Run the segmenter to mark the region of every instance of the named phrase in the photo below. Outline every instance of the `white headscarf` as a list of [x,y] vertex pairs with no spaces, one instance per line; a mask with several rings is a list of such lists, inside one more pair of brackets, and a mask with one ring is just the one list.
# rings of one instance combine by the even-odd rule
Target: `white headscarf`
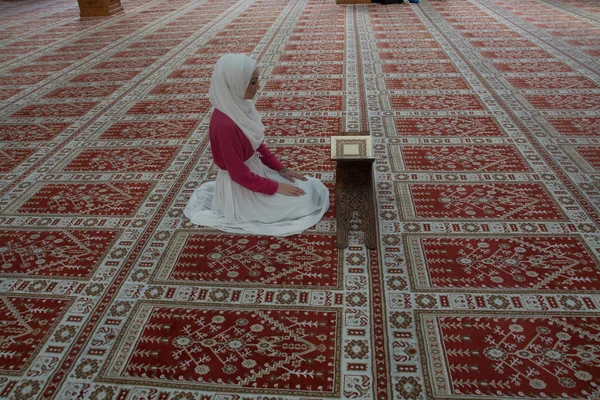
[[244,99],[246,90],[250,82],[253,73],[256,68],[256,61],[245,55],[239,54],[225,54],[217,61],[212,75],[209,93],[209,100],[214,107],[225,114],[234,121],[250,141],[253,149],[256,150],[264,140],[264,126],[259,115],[251,101]]

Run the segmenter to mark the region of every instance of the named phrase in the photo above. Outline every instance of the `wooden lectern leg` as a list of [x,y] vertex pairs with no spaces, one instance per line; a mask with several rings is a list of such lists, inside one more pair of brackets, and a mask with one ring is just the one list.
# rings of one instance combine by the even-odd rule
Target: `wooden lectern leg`
[[350,227],[350,217],[347,210],[342,210],[342,204],[341,198],[344,197],[344,192],[341,190],[336,190],[336,201],[337,205],[336,214],[337,227],[336,242],[336,247],[340,249],[345,249],[348,245],[348,234]]
[[374,197],[370,196],[369,212],[369,220],[366,227],[364,231],[365,241],[365,245],[368,249],[373,250],[377,249],[377,227],[375,211],[376,207]]
[[365,242],[365,246],[370,249],[377,249],[377,236],[374,207],[375,205],[372,193],[370,190],[363,188],[344,188],[336,190],[337,200],[337,247],[341,249],[348,247],[348,233],[350,229],[350,221],[355,211],[361,220],[360,226],[364,233]]

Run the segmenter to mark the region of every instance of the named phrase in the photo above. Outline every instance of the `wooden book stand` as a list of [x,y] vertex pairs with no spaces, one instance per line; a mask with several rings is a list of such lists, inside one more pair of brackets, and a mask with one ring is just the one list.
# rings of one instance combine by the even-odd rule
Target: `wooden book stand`
[[370,249],[377,249],[376,201],[374,197],[373,168],[374,158],[372,152],[370,132],[342,132],[339,136],[331,137],[331,158],[336,160],[336,173],[337,231],[337,247],[342,249],[348,247],[348,232],[350,228],[350,221],[356,211],[361,220],[360,225],[364,233],[366,247]]

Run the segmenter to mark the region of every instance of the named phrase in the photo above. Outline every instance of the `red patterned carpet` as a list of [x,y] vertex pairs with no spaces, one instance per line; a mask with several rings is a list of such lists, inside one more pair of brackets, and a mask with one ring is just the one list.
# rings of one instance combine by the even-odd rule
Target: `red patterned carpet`
[[[109,18],[80,20],[75,0],[0,1],[0,399],[190,400],[446,399],[600,399],[600,2],[596,0],[422,0],[420,4],[339,6],[332,0],[125,0],[125,13]],[[329,137],[342,130],[372,132],[375,157],[379,250],[367,252],[361,231],[351,232],[349,248],[336,250],[335,200],[322,222],[300,236],[277,238],[230,235],[191,225],[181,212],[198,183],[216,178],[206,134],[211,111],[206,94],[212,67],[221,54],[242,51],[260,60],[263,87],[256,105],[268,130],[268,145],[289,165],[321,179],[333,190],[335,166],[329,159]]]

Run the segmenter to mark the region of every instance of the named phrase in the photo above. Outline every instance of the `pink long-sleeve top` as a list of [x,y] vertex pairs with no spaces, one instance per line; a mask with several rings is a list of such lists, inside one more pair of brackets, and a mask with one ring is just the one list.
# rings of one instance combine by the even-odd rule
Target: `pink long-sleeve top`
[[[209,135],[212,153],[215,164],[220,168],[227,171],[233,181],[252,191],[272,195],[278,190],[278,183],[272,180],[256,175],[244,164],[254,153],[250,142],[240,128],[225,114],[220,111],[215,109],[212,115],[209,127]],[[277,171],[281,170],[284,167],[263,143],[256,149],[261,155],[261,161],[270,168]]]

